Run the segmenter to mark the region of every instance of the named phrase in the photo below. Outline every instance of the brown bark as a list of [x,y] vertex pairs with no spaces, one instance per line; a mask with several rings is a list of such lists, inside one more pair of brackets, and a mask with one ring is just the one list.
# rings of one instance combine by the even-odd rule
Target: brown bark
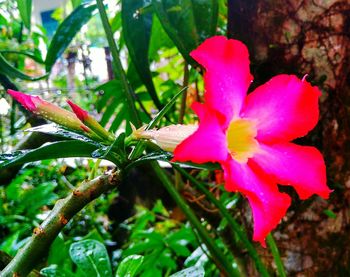
[[[283,222],[275,232],[275,235],[288,275],[303,276],[349,276],[350,272],[350,158],[350,65],[350,2],[346,0],[298,0],[276,1],[262,0],[256,1],[238,0],[231,4],[231,26],[235,26],[229,35],[248,44],[251,55],[252,69],[255,79],[255,86],[265,82],[274,75],[281,73],[296,74],[301,77],[305,74],[309,74],[308,80],[319,86],[323,92],[320,105],[321,114],[318,126],[305,138],[297,142],[317,146],[323,153],[327,164],[328,184],[334,191],[328,201],[315,197],[302,203],[293,191],[293,204]],[[260,250],[267,263],[272,264],[272,259],[267,250]],[[330,210],[335,214],[335,218],[326,216],[325,210]],[[253,269],[248,270],[252,276],[256,274]]]

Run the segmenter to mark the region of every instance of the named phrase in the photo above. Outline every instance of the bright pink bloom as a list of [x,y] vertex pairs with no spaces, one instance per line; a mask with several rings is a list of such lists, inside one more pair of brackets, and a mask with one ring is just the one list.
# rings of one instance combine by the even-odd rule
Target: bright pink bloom
[[301,199],[305,199],[316,193],[324,198],[328,198],[330,191],[326,184],[326,171],[323,157],[315,147],[301,146],[291,143],[292,140],[305,135],[316,125],[319,116],[318,103],[320,92],[317,87],[312,87],[307,81],[299,79],[292,75],[277,75],[247,96],[247,91],[253,78],[249,69],[249,56],[246,46],[238,40],[229,40],[222,36],[218,36],[208,39],[190,54],[194,59],[204,67],[206,71],[204,77],[206,91],[204,104],[194,103],[192,107],[199,117],[200,123],[198,129],[174,150],[174,161],[190,161],[198,163],[213,162],[219,162],[224,170],[226,183],[225,188],[229,191],[238,191],[247,197],[252,209],[254,221],[254,234],[253,239],[265,246],[265,237],[282,219],[291,203],[291,198],[287,194],[279,192],[277,184],[294,186]]

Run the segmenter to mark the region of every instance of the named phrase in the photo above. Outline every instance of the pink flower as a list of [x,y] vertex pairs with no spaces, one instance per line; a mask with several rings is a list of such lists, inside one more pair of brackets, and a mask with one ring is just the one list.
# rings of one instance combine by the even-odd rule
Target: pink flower
[[301,199],[306,199],[315,194],[327,199],[331,191],[326,184],[326,171],[323,157],[315,147],[301,146],[291,143],[292,140],[305,135],[316,125],[319,116],[318,103],[320,92],[317,87],[312,87],[305,79],[301,80],[292,75],[278,75],[248,95],[247,91],[253,79],[249,69],[249,55],[246,47],[243,43],[220,36],[209,38],[195,50],[191,52],[191,56],[207,70],[204,77],[206,91],[204,104],[195,103],[191,106],[200,119],[199,127],[194,133],[177,146],[174,152],[174,161],[191,161],[196,163],[215,162],[220,163],[225,173],[225,188],[229,191],[237,191],[246,196],[251,206],[254,222],[254,232],[253,239],[265,246],[265,237],[276,226],[286,213],[291,201],[288,195],[279,191],[277,184],[294,186]]

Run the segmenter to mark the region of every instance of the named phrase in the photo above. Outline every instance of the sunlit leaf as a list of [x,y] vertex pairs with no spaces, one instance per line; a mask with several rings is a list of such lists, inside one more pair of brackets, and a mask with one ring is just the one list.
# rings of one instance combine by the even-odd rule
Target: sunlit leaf
[[31,23],[32,5],[32,0],[17,0],[17,6],[21,17],[25,26],[29,29],[31,28]]

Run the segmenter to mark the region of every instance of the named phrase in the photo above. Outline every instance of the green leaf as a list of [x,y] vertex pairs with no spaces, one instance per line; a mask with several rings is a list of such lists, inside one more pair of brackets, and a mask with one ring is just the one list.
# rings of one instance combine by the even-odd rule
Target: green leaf
[[132,277],[136,275],[137,271],[142,264],[144,259],[144,257],[140,255],[132,255],[123,259],[119,266],[118,267],[116,275],[116,277]]
[[149,123],[146,129],[147,130],[148,130],[155,127],[158,123],[165,115],[171,108],[175,103],[177,99],[187,88],[188,87],[185,87],[176,94],[164,107]]
[[191,64],[195,64],[194,60],[188,54],[193,50],[202,42],[207,38],[213,36],[215,33],[218,15],[218,4],[217,0],[210,0],[206,1],[200,0],[152,0],[153,7],[163,27],[178,49],[185,59]]
[[56,265],[51,265],[48,267],[46,267],[40,270],[40,274],[41,274],[46,277],[64,277],[68,276],[67,274]]
[[6,168],[12,166],[41,160],[61,158],[74,157],[91,157],[92,152],[97,149],[97,146],[89,143],[85,143],[81,141],[74,140],[62,141],[46,144],[36,149],[30,150],[17,151],[13,153],[9,154],[0,154],[0,169]]
[[99,276],[108,277],[112,276],[112,271],[110,262],[108,254],[105,246],[101,243],[95,240],[89,239],[73,243],[72,243],[69,250],[70,256],[74,263],[84,272],[86,276]]
[[[95,88],[95,91],[101,92],[101,95],[98,99],[97,105],[97,109],[99,112],[103,112],[102,118],[100,122],[101,125],[104,126],[109,122],[113,115],[115,115],[114,121],[120,121],[126,119],[126,113],[119,112],[116,116],[115,113],[121,105],[124,106],[126,102],[124,95],[123,88],[119,80],[112,80],[104,84]],[[110,130],[113,131],[112,127]],[[119,109],[119,111],[121,110],[123,109]]]
[[0,53],[8,53],[13,54],[24,55],[28,57],[41,64],[44,64],[44,62],[41,56],[38,55],[38,53],[34,53],[29,51],[11,50],[0,50]]
[[144,83],[156,107],[160,110],[162,109],[162,105],[158,97],[152,78],[148,56],[152,25],[152,20],[153,16],[152,13],[142,13],[141,9],[150,5],[150,0],[136,0],[132,1],[128,0],[122,0],[122,8],[121,12],[122,16],[122,23],[123,33],[130,57],[142,82]]
[[25,130],[28,132],[38,132],[51,135],[62,137],[67,139],[80,140],[80,141],[96,145],[97,147],[101,146],[100,144],[81,134],[73,132],[63,128],[58,125],[54,123],[48,123],[50,124],[45,124],[35,127],[27,129]]
[[46,74],[42,76],[34,77],[28,75],[19,70],[8,62],[4,56],[0,53],[0,73],[10,78],[18,78],[24,80],[35,81],[46,78],[48,75]]
[[46,64],[46,71],[49,72],[56,61],[63,53],[76,35],[80,30],[83,25],[85,25],[96,12],[98,7],[94,4],[85,3],[80,5],[60,24],[53,37],[49,47],[45,62]]
[[17,4],[20,14],[21,17],[25,26],[29,29],[31,28],[31,23],[32,5],[32,0],[17,0]]
[[322,212],[329,217],[330,218],[331,218],[335,219],[337,216],[334,212],[328,209],[326,209]]
[[205,273],[204,268],[202,267],[193,266],[193,267],[188,268],[180,271],[176,273],[171,275],[170,277],[204,277]]

